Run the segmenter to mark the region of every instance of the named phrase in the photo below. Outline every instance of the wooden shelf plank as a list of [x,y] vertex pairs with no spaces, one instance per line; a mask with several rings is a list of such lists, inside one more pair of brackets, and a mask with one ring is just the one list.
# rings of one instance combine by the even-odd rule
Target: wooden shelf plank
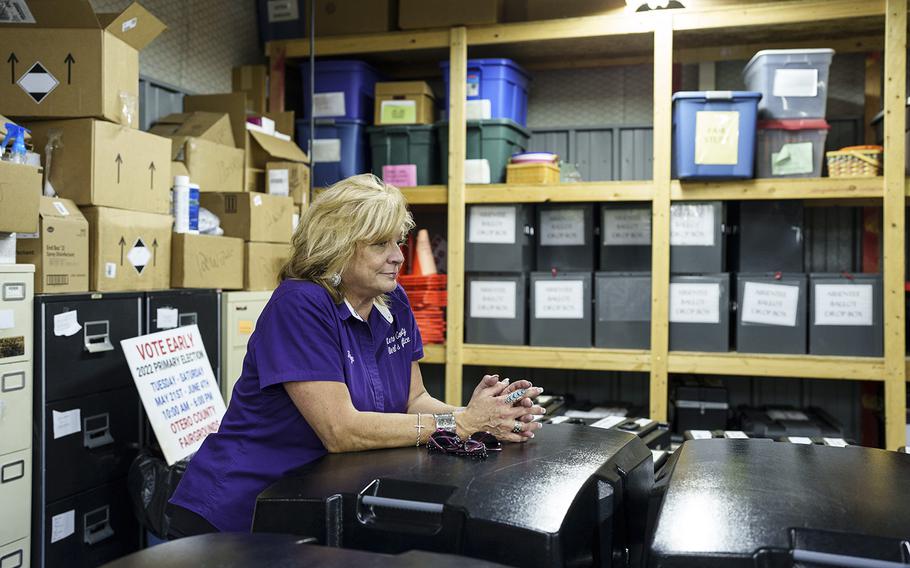
[[617,371],[635,371],[646,372],[649,368],[649,352],[642,350],[615,350],[588,348],[561,348],[497,345],[464,344],[463,349],[463,364],[468,365],[493,366],[505,366],[527,368],[542,368]]
[[445,344],[426,344],[423,346],[424,354],[424,358],[420,360],[420,363],[429,364],[445,364]]
[[466,189],[466,203],[518,203],[614,201],[651,201],[653,193],[652,184],[648,179],[644,181],[587,182],[556,184],[490,184],[468,185]]
[[865,357],[838,357],[803,355],[777,355],[687,352],[671,351],[668,357],[670,373],[680,373],[776,377],[838,379],[884,381],[884,359]]
[[[449,29],[419,30],[355,35],[316,37],[315,50],[320,57],[325,56],[378,53],[449,48]],[[265,47],[267,55],[273,46],[285,48],[285,56],[289,59],[309,57],[309,38],[301,38],[268,42]]]
[[676,200],[752,200],[785,199],[828,199],[883,198],[884,182],[882,176],[868,178],[799,178],[777,179],[755,179],[732,181],[704,182],[688,182],[673,180],[671,187],[671,199]]
[[444,185],[429,185],[427,186],[406,187],[400,188],[409,205],[447,204],[447,187]]
[[786,24],[804,25],[808,22],[815,24],[822,24],[832,32],[839,29],[849,30],[852,23],[858,19],[883,16],[885,12],[885,0],[867,0],[863,2],[852,0],[816,0],[803,2],[772,2],[741,6],[725,6],[702,10],[693,10],[689,9],[673,11],[673,25],[674,31],[725,29],[733,27],[764,27],[770,35],[775,33],[775,27]]

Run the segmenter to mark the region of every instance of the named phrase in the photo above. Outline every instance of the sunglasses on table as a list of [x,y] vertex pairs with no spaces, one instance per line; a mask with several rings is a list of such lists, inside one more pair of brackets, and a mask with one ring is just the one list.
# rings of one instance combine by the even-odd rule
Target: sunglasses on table
[[454,433],[444,430],[436,430],[429,438],[427,442],[427,448],[430,453],[435,452],[480,458],[486,458],[488,451],[498,451],[502,449],[501,444],[495,436],[488,432],[477,432],[471,435],[467,440],[463,440]]

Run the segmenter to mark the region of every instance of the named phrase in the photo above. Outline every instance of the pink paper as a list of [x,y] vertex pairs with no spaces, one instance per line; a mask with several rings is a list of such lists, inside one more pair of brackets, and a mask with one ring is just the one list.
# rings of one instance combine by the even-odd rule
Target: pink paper
[[415,164],[403,164],[401,165],[387,165],[383,166],[382,171],[383,180],[387,183],[399,187],[412,187],[417,185],[417,172]]

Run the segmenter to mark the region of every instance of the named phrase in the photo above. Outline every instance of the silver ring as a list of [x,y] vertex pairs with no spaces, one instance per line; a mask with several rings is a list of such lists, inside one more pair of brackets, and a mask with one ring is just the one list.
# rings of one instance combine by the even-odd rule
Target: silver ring
[[524,396],[527,390],[525,389],[519,389],[514,391],[507,396],[505,400],[508,404],[513,404]]
[[522,432],[523,430],[523,424],[519,421],[515,421],[513,426],[512,428],[512,432],[517,434]]

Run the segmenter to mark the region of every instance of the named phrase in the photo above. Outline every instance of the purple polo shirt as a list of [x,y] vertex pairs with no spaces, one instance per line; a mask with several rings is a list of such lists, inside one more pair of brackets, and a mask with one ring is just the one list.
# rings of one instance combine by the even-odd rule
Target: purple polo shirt
[[241,376],[234,388],[231,401],[218,432],[208,436],[192,460],[171,501],[202,516],[221,531],[250,531],[256,495],[289,472],[326,454],[325,447],[289,397],[281,383],[293,381],[343,381],[348,388],[354,407],[361,411],[404,413],[407,408],[412,361],[423,358],[422,341],[405,293],[400,286],[390,294],[387,311],[374,306],[366,323],[345,302],[336,305],[326,290],[310,282],[290,280],[280,283],[260,316],[248,345]]

